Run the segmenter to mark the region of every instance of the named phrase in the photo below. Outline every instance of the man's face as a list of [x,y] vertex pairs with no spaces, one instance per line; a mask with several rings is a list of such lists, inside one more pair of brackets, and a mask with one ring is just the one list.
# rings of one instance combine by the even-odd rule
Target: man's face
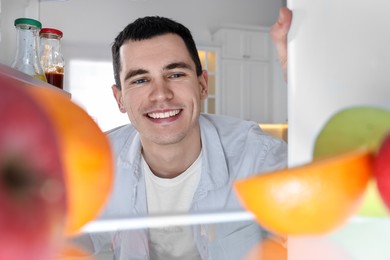
[[180,143],[183,139],[197,137],[199,142],[199,127],[198,123],[201,100],[207,98],[207,73],[205,72],[200,76],[196,75],[195,65],[182,39],[174,34],[167,34],[140,41],[127,41],[120,49],[120,57],[121,66],[120,79],[122,86],[121,92],[114,86],[113,91],[121,111],[126,112],[133,126],[139,131],[143,143],[149,142],[161,145]]

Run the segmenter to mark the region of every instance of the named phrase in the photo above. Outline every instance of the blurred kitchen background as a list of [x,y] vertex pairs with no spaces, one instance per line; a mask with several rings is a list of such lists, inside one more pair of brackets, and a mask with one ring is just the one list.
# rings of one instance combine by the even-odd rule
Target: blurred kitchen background
[[11,66],[15,53],[16,35],[14,25],[14,19],[22,17],[34,18],[42,22],[43,27],[51,27],[63,31],[62,50],[66,62],[64,84],[64,89],[72,94],[73,100],[82,106],[96,121],[104,131],[128,122],[127,116],[119,112],[110,88],[114,82],[112,69],[110,48],[114,38],[126,25],[141,16],[152,15],[166,16],[186,25],[192,32],[201,56],[204,68],[208,70],[210,75],[210,96],[203,105],[203,112],[230,115],[272,126],[280,126],[285,130],[287,121],[287,87],[282,75],[276,53],[269,36],[270,27],[277,20],[279,8],[287,3],[283,0],[0,0],[0,62]]

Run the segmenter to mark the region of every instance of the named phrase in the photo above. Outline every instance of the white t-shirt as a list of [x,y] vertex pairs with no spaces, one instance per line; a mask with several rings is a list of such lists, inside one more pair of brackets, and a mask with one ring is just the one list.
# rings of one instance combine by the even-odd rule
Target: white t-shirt
[[[148,211],[151,214],[188,213],[192,200],[200,179],[201,167],[201,153],[196,161],[184,172],[178,176],[170,179],[166,178],[161,178],[154,175],[142,157],[142,165],[145,176]],[[194,242],[192,231],[190,226],[170,226],[166,227],[149,229],[150,243],[150,253],[151,259],[167,259],[171,260],[178,259],[200,259],[198,251]]]

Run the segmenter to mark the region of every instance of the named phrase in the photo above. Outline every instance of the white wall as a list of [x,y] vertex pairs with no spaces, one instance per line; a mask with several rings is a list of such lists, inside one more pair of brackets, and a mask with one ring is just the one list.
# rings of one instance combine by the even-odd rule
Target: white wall
[[184,24],[192,31],[195,41],[199,44],[204,45],[211,44],[211,36],[222,24],[232,24],[266,26],[270,26],[276,21],[279,9],[282,4],[283,0],[90,0],[40,1],[40,20],[44,26],[58,28],[64,32],[63,43],[65,57],[80,55],[97,59],[111,59],[110,52],[110,46],[117,34],[129,23],[139,17],[149,15],[156,15],[165,16],[176,20]]
[[211,34],[222,25],[229,24],[264,26],[271,26],[277,18],[278,12],[281,5],[285,4],[285,0],[0,0],[0,62],[7,65],[11,65],[15,51],[15,29],[13,23],[16,18],[23,17],[28,17],[40,20],[44,27],[53,27],[64,31],[63,46],[64,57],[81,55],[98,59],[110,59],[109,48],[114,38],[128,23],[141,16],[150,15],[167,16],[185,24],[192,32],[197,44],[206,45],[211,43]]
[[0,0],[0,63],[11,65],[13,60],[16,48],[16,31],[14,26],[14,22],[16,18],[27,17],[35,19],[39,19],[39,0]]
[[[25,16],[41,20],[44,27],[55,27],[64,31],[63,46],[76,44],[109,45],[120,30],[126,25],[138,17],[148,15],[158,15],[170,17],[184,24],[190,28],[197,42],[201,44],[210,42],[212,33],[222,24],[233,24],[267,26],[272,25],[276,19],[278,11],[284,0],[69,0],[65,1],[45,0],[0,0],[3,11],[1,15],[2,20],[1,27],[4,37],[10,40],[15,37],[13,22],[16,18]],[[7,45],[8,53],[13,53],[12,46]]]
[[183,23],[191,29],[197,41],[201,43],[210,42],[210,34],[218,28],[221,24],[228,23],[234,23],[248,25],[252,25],[269,26],[273,24],[277,16],[278,10],[282,4],[282,0],[70,0],[62,2],[46,1],[41,1],[40,6],[40,20],[46,26],[51,26],[60,28],[64,31],[65,37],[63,41],[92,43],[97,44],[109,44],[121,29],[130,22],[141,16],[150,15],[155,15],[166,16]]
[[170,17],[186,25],[192,32],[197,44],[209,44],[211,40],[211,34],[220,26],[224,24],[231,24],[265,26],[271,26],[277,18],[279,8],[286,0],[61,0],[0,0],[0,31],[2,40],[0,40],[0,62],[9,65],[12,61],[15,50],[15,32],[13,21],[20,17],[28,17],[40,20],[44,27],[52,27],[60,29],[64,32],[63,44],[64,54],[93,56],[98,59],[110,59],[109,48],[114,38],[128,23],[141,16],[150,15],[158,15]]

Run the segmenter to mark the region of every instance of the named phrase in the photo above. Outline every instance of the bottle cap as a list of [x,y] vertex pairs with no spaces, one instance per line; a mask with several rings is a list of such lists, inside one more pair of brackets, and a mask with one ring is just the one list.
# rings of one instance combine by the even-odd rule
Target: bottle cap
[[28,18],[19,18],[15,20],[14,24],[15,26],[21,24],[31,25],[39,28],[40,30],[42,27],[42,26],[41,22],[38,21],[34,19]]
[[48,33],[57,35],[61,37],[63,36],[63,32],[57,29],[51,28],[42,28],[40,32],[40,35],[47,33],[45,34],[49,34]]

